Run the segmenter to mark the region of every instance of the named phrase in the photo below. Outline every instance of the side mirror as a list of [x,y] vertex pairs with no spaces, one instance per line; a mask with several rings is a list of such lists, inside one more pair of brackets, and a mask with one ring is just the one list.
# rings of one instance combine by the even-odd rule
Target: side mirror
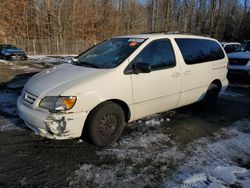
[[135,63],[134,65],[133,63],[132,70],[134,74],[145,73],[150,73],[151,71],[151,66],[149,64],[145,63]]

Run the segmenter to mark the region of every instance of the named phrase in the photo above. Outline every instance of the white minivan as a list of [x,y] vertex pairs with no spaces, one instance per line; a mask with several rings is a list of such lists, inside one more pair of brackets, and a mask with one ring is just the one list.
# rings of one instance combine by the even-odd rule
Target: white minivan
[[125,123],[137,120],[152,114],[166,111],[200,101],[207,103],[214,103],[220,92],[227,87],[228,81],[226,77],[228,58],[220,44],[214,39],[206,37],[176,34],[142,34],[116,37],[106,40],[84,52],[74,59],[71,64],[63,64],[36,74],[27,82],[17,103],[18,113],[28,127],[32,129],[42,136],[53,139],[68,139],[82,136],[89,139],[93,143],[99,146],[106,146],[115,143],[122,133]]

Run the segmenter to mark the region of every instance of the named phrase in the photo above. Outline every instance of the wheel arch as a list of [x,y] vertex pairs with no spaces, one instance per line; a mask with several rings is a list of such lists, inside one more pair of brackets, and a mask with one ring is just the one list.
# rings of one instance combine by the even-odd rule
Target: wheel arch
[[113,102],[117,104],[123,109],[125,116],[125,121],[128,122],[129,122],[129,121],[131,117],[131,111],[127,103],[121,100],[117,99],[109,99],[111,100],[106,100],[112,102]]
[[84,123],[84,125],[82,131],[82,137],[83,135],[88,136],[85,134],[87,130],[86,129],[86,124],[89,117],[92,112],[98,107],[106,102],[112,102],[120,106],[124,112],[125,117],[125,121],[128,123],[131,117],[131,111],[127,103],[121,100],[117,99],[110,99],[103,101],[98,104],[91,110],[89,112]]
[[118,99],[109,99],[104,101],[103,101],[99,103],[93,108],[91,108],[93,109],[89,111],[87,118],[88,118],[88,117],[94,109],[95,109],[99,106],[106,102],[111,102],[115,103],[120,106],[123,110],[125,115],[125,121],[128,122],[130,120],[131,116],[131,111],[127,103],[122,100]]

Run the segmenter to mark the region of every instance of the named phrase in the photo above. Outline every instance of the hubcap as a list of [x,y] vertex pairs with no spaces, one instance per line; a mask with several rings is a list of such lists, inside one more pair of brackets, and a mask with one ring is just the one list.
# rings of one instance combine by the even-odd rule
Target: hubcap
[[101,120],[99,126],[99,131],[100,135],[107,137],[109,137],[113,136],[116,131],[118,127],[118,118],[116,114],[114,113],[109,113],[105,115],[104,115]]

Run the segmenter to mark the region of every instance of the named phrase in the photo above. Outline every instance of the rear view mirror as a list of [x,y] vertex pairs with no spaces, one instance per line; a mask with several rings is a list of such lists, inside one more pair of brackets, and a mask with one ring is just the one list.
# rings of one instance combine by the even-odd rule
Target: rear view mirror
[[134,66],[132,67],[134,75],[135,74],[143,73],[147,73],[151,72],[151,66],[149,64],[145,63],[137,63],[132,65]]

